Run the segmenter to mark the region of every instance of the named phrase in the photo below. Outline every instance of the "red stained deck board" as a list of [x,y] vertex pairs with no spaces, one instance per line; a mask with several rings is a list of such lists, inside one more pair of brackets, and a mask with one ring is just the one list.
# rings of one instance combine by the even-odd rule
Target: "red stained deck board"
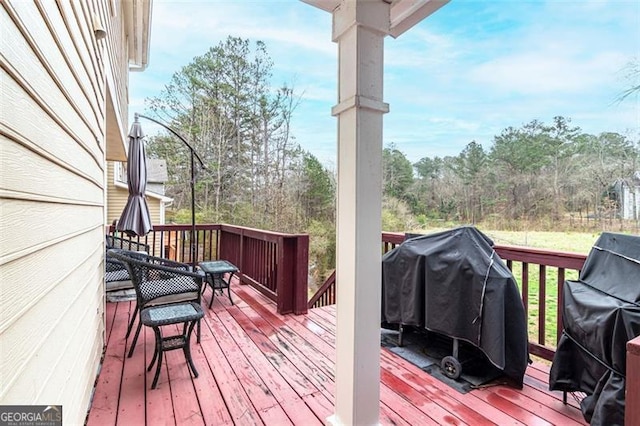
[[237,277],[233,277],[231,289],[232,291],[232,295],[235,295],[234,300],[235,303],[235,297],[240,298],[238,299],[243,300],[241,296],[235,292],[245,291],[251,292],[254,299],[258,300],[262,305],[273,306],[274,302],[266,296],[249,285],[247,284],[240,284],[237,279]]
[[[132,359],[125,358],[124,337],[129,313],[133,308],[130,303],[108,303],[105,311],[108,354],[120,353],[119,365],[115,358],[102,365],[104,375],[99,377],[94,406],[89,415],[89,424],[133,424],[127,413],[134,412],[137,424],[215,424],[268,424],[321,425],[334,413],[335,384],[332,372],[335,355],[335,306],[311,309],[306,316],[280,315],[275,312],[275,305],[252,287],[238,284],[235,280],[232,286],[233,307],[226,295],[216,294],[212,309],[208,309],[210,289],[203,299],[206,313],[201,346],[192,339],[192,356],[201,377],[191,378],[183,353],[179,351],[168,352],[157,389],[149,389],[155,371],[146,372],[145,368],[153,352],[153,334],[150,329],[143,331]],[[381,388],[380,421],[383,425],[466,424],[472,425],[507,424],[583,424],[579,410],[561,403],[562,392],[548,392],[548,365],[536,364],[528,367],[523,390],[498,386],[462,394],[388,351],[381,349]],[[105,395],[106,381],[115,379],[117,383],[111,387],[115,391],[100,403],[100,394]],[[146,403],[138,410],[134,409],[142,399]],[[137,388],[140,396],[127,396]]]
[[[534,414],[527,409],[530,407],[524,407],[520,406],[501,395],[495,392],[490,392],[485,389],[475,390],[474,394],[500,410],[521,422],[529,426],[550,426],[554,424]],[[541,407],[535,407],[539,409]]]
[[[170,386],[176,424],[181,425],[203,425],[204,422],[196,393],[192,381],[192,376],[185,357],[183,350],[172,350],[164,353],[164,358],[163,362],[166,366],[168,371],[162,371],[157,386],[160,387]],[[163,336],[177,335],[182,333],[182,326],[174,325],[163,327],[162,332]],[[152,382],[155,365],[148,377],[148,381]],[[194,337],[193,345],[196,339]]]
[[[250,319],[239,309],[230,309],[228,312],[246,332],[251,339],[264,353],[274,368],[278,370],[286,379],[291,385],[299,396],[304,396],[315,392],[320,388],[315,386],[323,377],[315,377],[316,372],[312,371],[305,371],[305,364],[300,364],[305,361],[289,355],[294,358],[293,362],[285,353],[292,348],[277,345],[277,339],[273,342],[268,336],[277,333],[272,329],[260,330],[256,324]],[[265,320],[262,327],[269,327]]]
[[331,333],[335,334],[335,317],[332,319],[324,315],[326,311],[322,308],[315,308],[309,310],[307,316],[312,320],[318,325]]
[[[146,400],[146,404],[145,408],[147,425],[174,425],[176,424],[170,386],[160,386],[155,389],[150,389],[155,369],[145,374],[147,378],[144,389]],[[143,327],[140,338],[144,337],[145,354],[145,358],[147,366],[151,359],[154,351],[155,337],[153,331],[148,327]],[[161,372],[161,376],[169,374],[165,363]]]
[[[279,404],[277,408],[283,412],[295,424],[316,424],[318,420],[314,413],[303,402],[278,370],[274,369],[270,362],[244,331],[232,316],[228,316],[224,324],[230,334],[239,346],[247,360],[247,364],[251,369],[257,380],[262,384],[261,389],[270,399],[272,404]],[[276,407],[271,407],[269,411],[270,415],[274,415]],[[239,309],[230,309],[229,311],[238,313]],[[247,381],[240,380],[246,386]],[[265,423],[269,423],[264,417]]]
[[[247,362],[245,373],[252,377],[245,376],[240,379],[250,397],[261,393],[269,399],[270,405],[281,404],[276,407],[271,405],[266,412],[264,407],[253,402],[262,417],[267,412],[272,419],[262,418],[268,424],[281,424],[277,422],[273,423],[282,415],[275,412],[279,410],[289,418],[295,424],[321,424],[317,417],[301,399],[281,374],[282,368],[276,370],[264,354],[247,335],[244,329],[237,322],[239,317],[241,323],[246,318],[240,309],[230,307],[229,311],[232,315],[219,314],[224,320],[224,325],[236,344],[242,349],[243,356]],[[257,384],[259,382],[258,386],[254,386],[253,391],[246,385],[253,382]]]
[[545,366],[537,362],[535,362],[529,366],[528,371],[528,375],[537,379],[543,382],[547,383],[549,376],[549,370],[544,368]]
[[552,409],[547,409],[550,407],[536,399],[531,398],[526,394],[520,391],[502,386],[488,388],[479,390],[478,393],[488,393],[498,395],[504,399],[512,402],[519,407],[523,407],[528,411],[536,415],[553,424],[560,424],[568,426],[573,425],[581,425],[582,423]]
[[441,424],[461,425],[465,424],[482,425],[488,425],[493,424],[486,419],[476,415],[471,421],[466,421],[461,415],[473,413],[471,409],[465,414],[461,408],[465,406],[455,409],[449,410],[433,401],[429,395],[416,389],[400,378],[392,374],[388,369],[381,368],[381,382],[393,389],[396,393],[400,394],[427,415]]
[[[273,341],[278,343],[278,346],[285,355],[289,359],[299,368],[303,368],[307,365],[315,371],[315,376],[323,380],[326,378],[334,380],[334,364],[335,350],[329,350],[328,354],[319,351],[302,337],[297,334],[273,313],[266,311],[254,311],[250,309],[242,310],[255,325]],[[302,364],[297,360],[301,360]]]
[[[240,325],[233,321],[226,321],[225,324],[228,331],[233,337],[238,345],[242,347],[245,358],[246,357],[248,364],[254,368],[256,373],[267,387],[263,390],[274,398],[283,408],[291,420],[298,424],[303,424],[314,423],[319,421],[317,417],[301,399],[285,378],[281,375],[279,370],[274,369],[270,362],[255,344],[248,337],[244,332]],[[245,384],[244,379],[241,383]]]
[[87,424],[99,426],[116,424],[121,381],[126,347],[126,342],[124,338],[116,340],[115,336],[125,336],[128,318],[128,302],[121,302],[114,308],[114,314],[113,325],[94,395],[91,410],[89,414]]
[[380,424],[384,426],[388,425],[397,426],[423,426],[424,422],[413,423],[415,424],[410,423],[395,412],[385,405],[381,404],[380,410],[379,414]]
[[280,327],[284,325],[283,320],[276,314],[266,305],[259,300],[260,293],[253,291],[246,291],[243,289],[237,289],[236,291],[239,297],[242,297],[242,300],[246,303],[246,307],[262,315],[271,317],[271,322],[274,327]]
[[[306,403],[303,399],[296,398],[291,400],[279,403],[287,414],[294,425],[298,425],[311,426],[315,425],[320,426],[324,425],[324,419],[316,414]],[[304,397],[310,396],[309,394]]]
[[116,316],[116,312],[120,304],[112,303],[107,303],[105,309],[105,345],[109,340],[110,336],[113,326],[114,320]]
[[[150,343],[145,343],[145,339],[141,331],[134,353],[131,358],[125,360],[120,391],[120,401],[118,413],[118,423],[123,425],[128,424],[143,424],[145,421],[145,376],[146,371],[145,358],[145,348],[148,346],[153,346],[153,339]],[[126,332],[114,334],[113,338],[124,341]],[[131,336],[127,341],[127,351],[131,344],[135,330],[132,330]]]
[[222,397],[231,417],[233,422],[251,423],[260,424],[261,422],[260,418],[245,390],[235,374],[233,368],[233,359],[228,359],[227,356],[233,354],[236,349],[219,346],[218,339],[226,330],[218,324],[216,324],[217,318],[210,314],[205,315],[207,326],[202,327],[202,332],[201,348],[206,355],[211,373],[218,385]]
[[[284,426],[293,424],[279,404],[272,405],[273,406],[263,409],[258,412],[262,422],[267,426],[276,425],[282,425]],[[240,425],[245,423],[239,422]]]
[[303,338],[314,350],[319,352],[332,361],[335,357],[335,349],[333,345],[329,343],[320,336],[306,326],[294,319],[292,315],[287,315],[284,319],[286,325],[294,332]]
[[213,336],[224,352],[231,365],[235,375],[244,388],[246,393],[256,410],[259,411],[269,408],[278,403],[278,402],[267,385],[256,371],[259,365],[255,365],[247,357],[247,352],[251,351],[252,342],[247,343],[243,336],[237,335],[237,330],[233,327],[234,321],[223,321],[219,318],[209,317],[209,322],[211,326]]
[[[516,421],[505,413],[473,395],[473,393],[463,394],[450,387],[437,379],[425,373],[414,365],[403,359],[399,359],[384,350],[381,357],[381,363],[383,367],[409,383],[417,389],[423,392],[436,402],[461,415],[468,416],[464,418],[471,424],[475,424],[471,421],[479,416],[484,419],[478,423],[482,424],[487,421],[499,425],[508,424],[522,425],[523,423]],[[478,413],[476,416],[468,414],[468,410]]]
[[[260,304],[249,294],[245,292],[243,295],[248,304],[250,309],[245,310],[246,314],[253,318],[260,317],[266,320],[275,330],[279,330],[281,334],[295,346],[303,351],[308,356],[307,348],[311,353],[315,352],[316,347],[308,342],[303,335],[310,335],[297,327],[291,327],[290,324],[296,322],[291,319],[292,315],[287,315],[283,317],[276,314],[271,310]],[[296,328],[303,333],[296,332],[293,328]]]
[[335,337],[334,333],[327,330],[319,325],[312,319],[307,316],[290,316],[293,320],[297,321],[301,324],[310,332],[322,340],[331,347],[335,347]]
[[395,376],[385,369],[381,369],[381,381],[383,385],[388,387],[411,403],[415,407],[416,407],[427,416],[435,421],[439,424],[464,425],[467,423],[442,407],[436,404],[426,395],[421,393],[399,378]]
[[[536,389],[544,393],[562,403],[563,397],[563,393],[560,391],[549,391],[549,386],[546,379],[541,380],[532,376],[528,374],[524,377],[524,383],[532,388]],[[573,398],[571,394],[567,394],[567,406],[573,408],[579,412],[580,408],[579,403]]]
[[544,406],[550,408],[579,423],[584,423],[584,419],[579,409],[572,406],[563,404],[560,399],[534,387],[529,386],[526,382],[522,389],[518,391],[518,392],[544,404]]
[[380,408],[381,412],[385,411],[389,416],[389,412],[385,409],[387,408],[405,421],[412,425],[438,425],[438,422],[426,415],[408,401],[385,385],[381,383],[380,390],[380,396],[381,404]]
[[[215,378],[212,373],[206,356],[204,352],[201,344],[197,344],[194,339],[191,346],[192,357],[199,374],[198,378],[193,380],[194,387],[200,406],[204,420],[206,425],[232,425],[233,422],[225,403]],[[209,332],[207,325],[203,323],[202,332],[202,340],[208,339],[209,340],[213,339]]]
[[[240,293],[249,306],[243,311],[252,318],[256,318],[261,317],[270,323],[274,330],[278,330],[281,336],[288,341],[295,347],[301,350],[305,357],[322,354],[325,358],[319,357],[314,358],[318,365],[325,366],[324,372],[333,378],[333,360],[335,356],[335,352],[330,344],[323,344],[322,338],[314,333],[310,333],[293,318],[299,318],[304,316],[291,315],[279,316],[261,304],[247,292]],[[324,330],[315,324],[316,330]],[[268,332],[272,332],[268,327],[264,327]],[[318,348],[324,349],[318,352]]]
[[322,423],[326,423],[326,419],[330,416],[334,414],[334,405],[332,401],[326,395],[319,391],[313,394],[307,395],[302,398],[305,403],[315,414],[322,422]]

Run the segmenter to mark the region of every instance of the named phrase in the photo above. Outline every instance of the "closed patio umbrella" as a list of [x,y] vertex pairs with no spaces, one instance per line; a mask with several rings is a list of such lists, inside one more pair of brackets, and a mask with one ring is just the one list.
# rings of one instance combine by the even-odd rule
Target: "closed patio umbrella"
[[150,214],[145,195],[147,180],[147,170],[144,143],[141,141],[144,136],[143,132],[137,117],[134,122],[128,135],[129,139],[127,166],[128,185],[129,193],[127,203],[116,226],[117,230],[123,231],[130,236],[142,236],[147,234],[152,228]]

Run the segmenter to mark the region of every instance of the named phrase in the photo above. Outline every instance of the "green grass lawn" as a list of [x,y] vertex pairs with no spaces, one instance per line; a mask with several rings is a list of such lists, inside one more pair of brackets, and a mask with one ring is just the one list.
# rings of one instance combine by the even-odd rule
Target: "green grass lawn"
[[484,230],[480,230],[491,238],[498,244],[523,246],[554,250],[580,253],[586,255],[597,239],[601,233],[556,232],[544,232],[534,231],[530,232],[520,231],[500,231]]

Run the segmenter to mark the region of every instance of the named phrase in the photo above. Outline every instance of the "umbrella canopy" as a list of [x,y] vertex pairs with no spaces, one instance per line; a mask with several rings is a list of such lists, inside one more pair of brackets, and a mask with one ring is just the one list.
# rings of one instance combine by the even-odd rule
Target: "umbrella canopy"
[[146,235],[152,228],[150,214],[145,195],[147,180],[147,172],[145,150],[142,140],[144,135],[137,117],[128,135],[129,141],[127,168],[128,184],[129,194],[127,202],[116,227],[119,230],[124,232],[130,236],[139,236]]

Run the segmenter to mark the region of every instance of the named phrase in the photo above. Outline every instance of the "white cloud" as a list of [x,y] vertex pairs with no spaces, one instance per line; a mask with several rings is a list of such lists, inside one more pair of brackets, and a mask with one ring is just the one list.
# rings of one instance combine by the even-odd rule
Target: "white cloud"
[[579,59],[547,51],[529,52],[502,57],[491,60],[471,70],[469,75],[471,80],[479,84],[486,85],[495,90],[514,92],[527,95],[562,95],[566,93],[582,93],[608,83],[617,70],[624,65],[626,58],[622,54],[615,52],[604,52],[589,58]]

